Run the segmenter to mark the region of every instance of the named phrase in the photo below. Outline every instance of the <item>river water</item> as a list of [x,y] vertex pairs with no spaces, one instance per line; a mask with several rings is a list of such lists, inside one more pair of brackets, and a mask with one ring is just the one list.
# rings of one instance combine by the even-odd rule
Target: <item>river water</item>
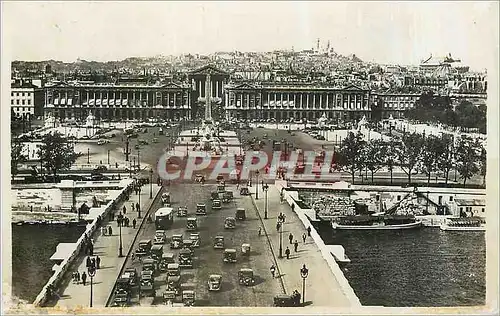
[[394,231],[335,231],[326,225],[321,224],[318,231],[326,244],[338,244],[343,245],[351,261],[343,270],[350,284],[363,305],[395,307],[456,306],[484,305],[486,292],[485,279],[486,245],[484,232],[464,232],[442,231],[438,228],[425,227],[421,229]]
[[82,227],[70,227],[63,225],[21,225],[23,226],[12,225],[12,283],[14,296],[31,304],[52,275],[52,266],[55,264],[49,259],[55,251],[58,244],[62,242],[76,242],[86,228]]

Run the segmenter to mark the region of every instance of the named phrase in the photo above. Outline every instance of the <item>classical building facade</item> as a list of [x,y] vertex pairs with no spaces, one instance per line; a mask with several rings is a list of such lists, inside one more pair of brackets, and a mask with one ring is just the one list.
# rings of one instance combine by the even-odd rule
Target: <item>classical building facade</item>
[[193,118],[200,118],[204,116],[204,111],[207,104],[207,94],[209,94],[211,107],[223,106],[224,90],[224,85],[226,85],[229,80],[230,74],[211,65],[208,65],[191,71],[188,75],[188,79],[190,82],[192,88],[193,114]]
[[364,116],[371,118],[370,91],[352,85],[344,87],[336,87],[320,84],[292,83],[264,83],[260,84],[242,83],[233,83],[225,86],[225,106],[227,118],[255,119],[298,120],[315,120],[325,114],[328,119],[347,120],[359,120]]
[[41,116],[43,112],[43,90],[36,86],[32,84],[31,80],[14,80],[11,84],[11,108],[14,115],[20,118],[23,118],[27,120],[30,120],[35,117]]
[[420,93],[405,93],[385,92],[381,93],[373,94],[373,102],[380,102],[377,104],[381,104],[381,117],[383,119],[392,117],[396,119],[403,118],[405,115],[405,111],[413,108],[420,97]]
[[184,117],[190,119],[192,114],[191,103],[191,85],[173,82],[165,84],[113,84],[69,83],[62,82],[45,88],[45,116],[51,115],[63,119],[85,120],[90,110],[98,120],[146,119],[156,117],[166,119],[174,119]]

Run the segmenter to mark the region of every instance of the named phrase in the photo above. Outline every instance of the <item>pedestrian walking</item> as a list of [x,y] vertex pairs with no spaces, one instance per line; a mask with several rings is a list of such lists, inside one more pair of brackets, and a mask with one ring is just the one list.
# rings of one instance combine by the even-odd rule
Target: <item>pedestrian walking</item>
[[140,206],[138,202],[136,204],[136,209],[138,213],[140,209]]
[[262,233],[262,227],[259,227],[258,234],[260,237]]
[[86,271],[84,271],[81,276],[83,285],[85,286],[86,284],[87,274],[84,272]]
[[298,250],[298,242],[299,241],[295,240],[294,245],[294,251],[297,252]]
[[89,255],[92,256],[93,256],[93,249],[94,251],[93,247],[94,248],[92,244],[89,244]]
[[310,238],[311,235],[311,229],[310,225],[307,229],[307,233]]
[[290,259],[290,250],[288,246],[285,251],[286,258],[289,259]]
[[123,209],[123,213],[125,216],[126,212],[126,207],[124,204]]
[[137,222],[135,218],[134,218],[132,222],[133,227],[135,230],[136,226],[136,222]]
[[134,203],[131,203],[131,208],[133,213],[135,208],[134,206]]
[[276,225],[276,230],[279,232],[281,224],[279,221],[278,221]]
[[276,268],[274,264],[272,264],[270,268],[270,272],[271,272],[273,278],[275,278],[275,274]]
[[96,260],[97,259],[93,258],[91,260],[91,267],[92,269],[96,269]]
[[293,242],[293,235],[294,234],[290,233],[288,239],[289,237],[289,241],[291,245]]
[[76,274],[77,284],[81,283],[80,282],[80,275],[79,271],[76,271]]
[[91,259],[89,255],[86,260],[86,268],[88,269],[91,265]]
[[282,222],[284,223],[286,219],[286,216],[283,212],[282,217]]
[[110,226],[108,226],[108,233],[111,237],[112,233],[112,227]]
[[100,269],[100,264],[101,260],[99,256],[97,256],[96,259],[96,268],[99,269]]
[[294,211],[295,207],[295,206],[294,202],[291,207],[292,211]]
[[303,241],[304,244],[305,242],[307,237],[306,233],[303,233],[302,237]]

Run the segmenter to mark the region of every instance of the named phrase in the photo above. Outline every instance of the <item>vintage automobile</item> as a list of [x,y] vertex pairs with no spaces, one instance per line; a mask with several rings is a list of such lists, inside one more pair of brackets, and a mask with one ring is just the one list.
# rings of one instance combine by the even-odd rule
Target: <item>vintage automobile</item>
[[173,263],[169,264],[168,263],[167,270],[167,280],[166,278],[167,284],[167,289],[176,292],[176,294],[179,294],[181,276],[179,264]]
[[245,196],[250,195],[250,193],[248,187],[241,187],[240,190],[240,195]]
[[196,215],[205,215],[207,214],[206,210],[206,206],[205,203],[198,203],[197,206],[196,211]]
[[192,290],[184,290],[182,293],[182,301],[185,306],[193,306],[195,302],[195,292]]
[[158,138],[153,138],[152,142],[154,143],[158,143]]
[[192,248],[196,248],[200,247],[200,234],[198,233],[191,233],[190,235],[190,239],[192,242]]
[[212,205],[212,209],[216,210],[220,210],[222,207],[221,201],[217,199],[215,200],[213,200]]
[[220,291],[222,282],[222,276],[217,274],[213,274],[209,276],[208,283],[208,290],[211,291]]
[[254,277],[254,273],[252,269],[247,268],[243,268],[239,270],[238,274],[239,284],[242,285],[249,286],[254,284],[255,282]]
[[201,174],[196,174],[195,177],[195,182],[196,182],[200,183],[205,182],[205,177]]
[[216,178],[217,183],[219,183],[223,181],[224,181],[224,176],[222,175],[218,175]]
[[166,193],[163,193],[161,198],[162,202],[162,203],[165,207],[166,205],[171,203],[170,193],[168,192],[164,192]]
[[192,251],[189,249],[184,249],[186,248],[179,250],[179,266],[182,268],[192,268],[193,266],[193,258],[192,260],[193,255]]
[[152,260],[153,258],[158,265],[161,260],[163,255],[163,245],[153,245],[151,249],[151,254]]
[[234,229],[236,225],[236,221],[234,217],[227,217],[225,220],[224,224],[224,228],[227,229]]
[[228,263],[235,263],[237,262],[236,255],[236,250],[234,249],[225,249],[224,251],[223,258],[223,262]]
[[156,294],[154,282],[154,278],[151,272],[152,271],[144,271],[141,275],[140,291],[141,295],[149,295],[155,298]]
[[130,286],[134,287],[135,286],[138,284],[138,277],[137,272],[135,268],[129,268],[125,269],[122,275],[122,278],[126,278],[129,280],[130,284]]
[[177,211],[177,216],[179,217],[183,217],[187,216],[188,211],[187,207],[179,207]]
[[194,241],[191,239],[187,239],[183,240],[183,249],[190,249],[188,250],[193,251],[194,245],[193,247]]
[[174,291],[170,291],[168,290],[163,293],[163,298],[164,302],[166,305],[173,304],[176,298],[176,292]]
[[224,247],[224,236],[219,235],[214,238],[214,248],[217,249],[223,249]]
[[130,280],[127,278],[121,278],[117,280],[116,284],[116,288],[112,305],[116,307],[124,307],[129,305],[131,296],[131,291]]
[[157,245],[161,245],[165,243],[166,239],[165,230],[157,230],[155,234],[155,235],[154,239],[153,244]]
[[223,183],[222,185],[218,185],[217,187],[217,191],[218,193],[222,193],[225,192],[225,186]]
[[279,307],[295,307],[300,306],[300,294],[294,293],[296,294],[292,295],[281,294],[274,297],[274,306]]
[[182,248],[183,244],[182,245],[183,239],[183,235],[179,234],[175,234],[171,236],[170,247],[172,249],[177,249]]
[[223,201],[224,203],[228,203],[233,200],[233,192],[231,191],[225,191],[223,195]]
[[235,215],[235,218],[238,220],[245,220],[246,218],[246,213],[244,208],[237,208]]
[[250,256],[251,251],[251,247],[250,244],[246,243],[243,243],[241,247],[241,251],[243,256]]
[[156,269],[156,264],[155,260],[151,258],[148,258],[143,260],[143,264],[142,271],[151,271],[154,276]]
[[219,199],[219,193],[217,192],[211,192],[211,200],[214,200]]
[[187,218],[186,226],[186,230],[189,231],[194,231],[198,229],[197,220],[197,218],[193,217],[189,218]]
[[150,239],[146,239],[148,240],[142,240],[140,241],[135,253],[138,256],[144,256],[149,255],[152,245],[152,243]]
[[167,271],[167,267],[169,263],[175,263],[175,257],[174,253],[163,253],[161,261],[159,265],[159,269],[162,273],[163,272]]

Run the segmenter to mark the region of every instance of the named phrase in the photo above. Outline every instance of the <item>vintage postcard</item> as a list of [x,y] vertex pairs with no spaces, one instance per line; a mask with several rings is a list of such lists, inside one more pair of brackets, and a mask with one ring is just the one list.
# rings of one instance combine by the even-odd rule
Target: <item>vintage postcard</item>
[[498,314],[498,2],[395,2],[326,2],[94,1],[2,1],[2,238],[3,314],[45,313],[146,314],[399,314]]

